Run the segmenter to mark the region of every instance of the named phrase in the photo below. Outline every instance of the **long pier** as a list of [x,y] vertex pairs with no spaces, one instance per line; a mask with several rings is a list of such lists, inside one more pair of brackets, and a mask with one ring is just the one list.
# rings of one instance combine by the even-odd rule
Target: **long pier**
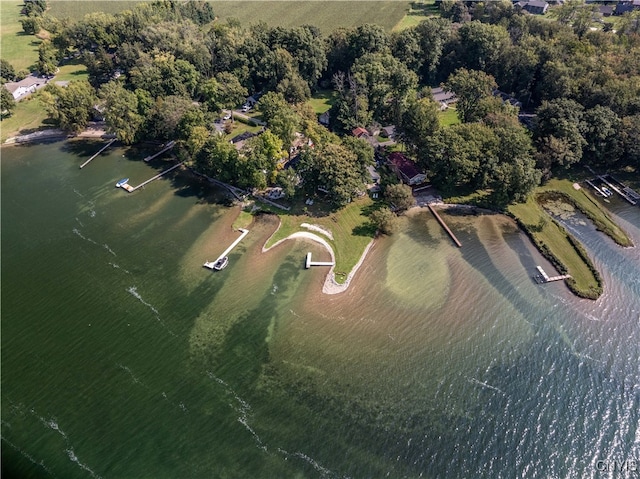
[[122,188],[130,193],[138,189],[159,178],[173,170],[177,168],[183,164],[183,161],[171,167],[157,175],[147,180],[135,187],[130,186],[127,182],[120,187]]
[[164,148],[155,154],[150,156],[145,157],[143,161],[148,162],[159,156],[165,152],[171,149],[172,149],[175,144],[175,141],[170,141]]
[[317,261],[313,261],[311,260],[312,256],[312,252],[308,252],[306,258],[305,265],[305,269],[309,269],[312,266],[334,266],[335,263],[333,261],[325,262]]
[[214,265],[221,259],[227,256],[240,242],[249,232],[249,230],[240,228],[239,230],[241,233],[240,237],[238,238],[215,260],[211,262],[205,262],[203,266],[209,269],[214,269]]
[[81,164],[79,168],[81,169],[88,164],[101,153],[114,143],[117,139],[112,139],[102,148],[96,153],[92,156],[86,161],[82,164]]
[[541,266],[536,266],[538,273],[535,278],[539,282],[543,283],[547,283],[566,279],[571,278],[571,275],[565,274],[567,275],[559,275],[551,277],[548,276]]
[[458,247],[462,247],[462,245],[455,235],[454,234],[449,228],[444,221],[440,216],[430,204],[427,204],[427,205],[429,209],[441,225],[443,228],[450,236],[454,242]]

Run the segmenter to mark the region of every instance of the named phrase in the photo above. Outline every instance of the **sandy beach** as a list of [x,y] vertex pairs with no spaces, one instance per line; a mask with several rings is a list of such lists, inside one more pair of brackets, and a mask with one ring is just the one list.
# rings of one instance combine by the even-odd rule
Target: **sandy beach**
[[[353,278],[365,259],[374,242],[372,239],[363,252],[359,260],[349,273],[344,283],[341,284],[336,282],[334,272],[335,266],[332,266],[326,276],[323,286],[322,293],[332,295],[342,293],[347,290]],[[263,254],[287,240],[300,238],[318,243],[325,247],[331,256],[331,260],[335,263],[335,254],[330,244],[323,238],[314,233],[301,231],[292,234],[285,238],[278,241],[267,249],[264,245],[262,249]]]

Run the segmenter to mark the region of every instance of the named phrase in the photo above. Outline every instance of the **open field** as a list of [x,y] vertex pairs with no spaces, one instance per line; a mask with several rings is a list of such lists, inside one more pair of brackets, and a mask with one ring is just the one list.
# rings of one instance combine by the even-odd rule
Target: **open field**
[[11,117],[4,119],[0,122],[1,135],[0,142],[4,142],[9,137],[33,132],[33,131],[51,126],[46,124],[47,116],[37,95],[33,95],[18,102]]
[[293,208],[291,214],[284,213],[280,210],[273,210],[266,208],[277,213],[281,221],[281,226],[268,241],[267,247],[297,231],[309,231],[299,226],[302,222],[320,226],[333,233],[334,241],[321,234],[317,233],[331,245],[336,255],[335,278],[338,283],[343,283],[360,258],[366,246],[373,237],[373,228],[366,228],[369,222],[364,213],[373,203],[368,196],[351,203],[337,212],[314,214],[312,212],[308,215]]
[[0,1],[0,20],[1,54],[3,59],[8,60],[16,70],[28,69],[38,61],[38,46],[40,41],[37,37],[23,33],[20,21],[21,16],[20,13],[22,2],[8,1]]
[[[409,2],[395,1],[377,1],[359,2],[337,1],[266,1],[239,0],[235,1],[213,1],[214,12],[223,21],[230,18],[238,19],[242,24],[264,22],[271,26],[293,27],[307,24],[317,26],[325,35],[338,27],[350,27],[368,23],[377,23],[389,31],[402,20],[409,8]],[[85,14],[95,11],[114,13],[130,8],[139,2],[118,0],[102,2],[78,0],[51,0],[49,14],[60,18],[81,19]]]

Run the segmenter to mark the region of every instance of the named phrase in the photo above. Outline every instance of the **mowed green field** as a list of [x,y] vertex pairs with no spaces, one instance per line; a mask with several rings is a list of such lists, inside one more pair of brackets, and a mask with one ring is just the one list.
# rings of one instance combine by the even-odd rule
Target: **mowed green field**
[[40,41],[37,37],[29,35],[25,35],[22,30],[22,26],[20,22],[21,17],[20,13],[23,3],[21,2],[1,0],[0,3],[0,45],[1,57],[11,63],[15,70],[27,69],[38,61],[38,45]]
[[[235,1],[212,1],[214,12],[223,21],[230,18],[238,19],[243,25],[260,22],[264,22],[271,26],[293,27],[307,24],[317,26],[325,35],[338,27],[351,27],[369,23],[379,24],[389,31],[402,20],[409,9],[409,2],[405,1],[328,1],[324,0],[312,1],[269,1],[237,0]],[[80,19],[87,13],[98,11],[113,13],[130,8],[140,2],[115,0],[109,1],[62,0],[50,0],[49,14],[59,18]]]

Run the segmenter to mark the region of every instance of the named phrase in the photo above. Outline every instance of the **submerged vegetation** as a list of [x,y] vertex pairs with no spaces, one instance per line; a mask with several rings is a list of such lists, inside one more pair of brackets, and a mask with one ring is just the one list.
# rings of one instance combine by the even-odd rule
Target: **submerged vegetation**
[[[598,169],[624,168],[640,171],[640,59],[639,14],[631,12],[621,19],[616,32],[591,30],[592,8],[577,0],[556,8],[551,19],[528,14],[508,0],[482,3],[460,2],[372,2],[368,3],[328,2],[271,2],[267,18],[261,2],[158,1],[142,4],[115,2],[99,13],[95,4],[37,0],[24,7],[23,32],[37,39],[38,57],[32,68],[42,74],[74,79],[68,86],[50,84],[38,96],[53,123],[70,132],[81,131],[92,118],[104,118],[106,129],[124,143],[176,141],[176,154],[198,172],[247,190],[279,187],[287,198],[322,193],[334,216],[349,210],[371,180],[368,169],[374,165],[374,145],[392,143],[375,151],[380,165],[391,151],[402,151],[407,160],[450,199],[469,198],[475,203],[514,214],[533,231],[534,241],[556,259],[575,251],[575,257],[587,257],[569,238],[558,240],[562,232],[541,224],[546,214],[539,205],[540,193],[557,190],[621,246],[630,242],[590,197],[566,190],[549,179],[586,164]],[[440,86],[458,99],[455,108],[434,102],[431,89]],[[391,232],[393,219],[385,209],[376,209],[373,222]],[[587,291],[598,281],[576,272],[574,290]],[[386,143],[380,133],[382,125],[393,125],[394,139]],[[566,258],[557,265],[567,268],[577,260]],[[4,62],[7,79],[13,75],[11,64]],[[414,20],[398,23],[407,11]],[[231,9],[239,13],[236,20],[227,19]],[[15,117],[25,114],[19,103]],[[349,19],[346,24],[336,20],[336,15]],[[260,17],[267,23],[250,23]]]

